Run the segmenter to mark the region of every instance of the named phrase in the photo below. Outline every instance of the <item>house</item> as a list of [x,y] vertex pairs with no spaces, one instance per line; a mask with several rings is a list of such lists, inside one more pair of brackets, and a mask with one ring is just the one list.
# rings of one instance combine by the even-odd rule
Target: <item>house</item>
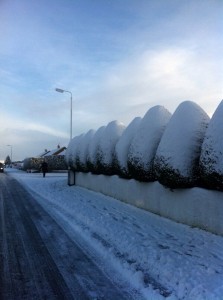
[[24,161],[23,165],[23,169],[27,171],[27,172],[38,171],[40,170],[43,160],[46,160],[48,167],[49,170],[67,170],[67,166],[65,161],[65,157],[66,147],[61,147],[58,144],[57,148],[50,151],[46,149],[41,153],[38,155],[34,157],[26,158]]
[[58,145],[57,148],[50,151],[45,152],[41,157],[45,157],[53,155],[65,155],[66,149],[66,147],[60,147],[60,145]]

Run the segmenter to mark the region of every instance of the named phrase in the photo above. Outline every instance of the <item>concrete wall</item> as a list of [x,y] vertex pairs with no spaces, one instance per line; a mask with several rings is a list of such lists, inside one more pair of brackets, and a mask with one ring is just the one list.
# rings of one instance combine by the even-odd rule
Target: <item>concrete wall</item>
[[128,180],[120,178],[116,176],[94,175],[90,173],[83,173],[77,172],[75,175],[75,179],[76,185],[110,196],[133,205],[178,222],[203,229],[223,236],[223,192],[201,189],[202,188],[181,189],[172,191],[165,188],[157,182],[149,183],[145,183],[134,180]]

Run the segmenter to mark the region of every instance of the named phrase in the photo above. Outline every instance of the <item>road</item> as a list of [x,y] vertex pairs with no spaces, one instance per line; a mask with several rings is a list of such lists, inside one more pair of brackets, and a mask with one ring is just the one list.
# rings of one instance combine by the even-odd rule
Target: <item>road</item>
[[16,180],[5,174],[0,174],[0,220],[1,224],[0,229],[0,299],[8,300],[15,299],[17,300],[22,299],[76,299],[131,299],[131,296],[124,290],[122,290],[113,283],[82,250],[64,231],[55,221]]

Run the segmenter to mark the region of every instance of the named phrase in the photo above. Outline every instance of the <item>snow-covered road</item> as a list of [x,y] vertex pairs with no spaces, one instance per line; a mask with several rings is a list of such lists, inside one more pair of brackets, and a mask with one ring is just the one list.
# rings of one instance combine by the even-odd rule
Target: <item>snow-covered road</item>
[[174,300],[178,299],[205,300],[223,300],[223,238],[198,229],[179,224],[173,222],[114,199],[76,186],[67,186],[67,174],[59,173],[50,173],[43,179],[41,174],[35,173],[28,174],[21,171],[8,169],[6,174],[12,176],[25,186],[42,206],[70,236],[75,233],[77,242],[84,251],[91,256],[108,276],[117,284],[128,287],[130,291],[135,291],[135,299],[141,299],[140,293],[144,299],[163,299]]
[[126,300],[134,299],[125,289],[119,285],[115,285],[101,270],[95,263],[76,243],[74,235],[69,236],[29,193],[23,187],[23,186],[11,177],[0,174],[0,220],[1,224],[0,231],[0,299],[7,300],[31,300],[45,299],[49,300],[62,299],[67,300],[112,299],[121,299]]

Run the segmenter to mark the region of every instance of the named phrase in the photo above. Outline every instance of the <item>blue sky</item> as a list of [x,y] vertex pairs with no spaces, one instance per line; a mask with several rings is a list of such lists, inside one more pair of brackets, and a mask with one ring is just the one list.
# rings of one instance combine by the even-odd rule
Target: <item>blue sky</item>
[[21,159],[41,153],[45,148],[52,149],[59,143],[66,146],[69,142],[70,110],[70,97],[68,93],[61,94],[54,91],[56,87],[71,91],[73,95],[73,137],[90,129],[96,129],[114,120],[122,121],[126,126],[135,116],[143,116],[150,107],[160,104],[164,106],[172,113],[183,100],[194,100],[211,116],[222,99],[223,67],[223,0],[217,0],[71,0],[0,0],[0,7],[0,161],[10,154],[8,144],[13,145],[13,160]]

